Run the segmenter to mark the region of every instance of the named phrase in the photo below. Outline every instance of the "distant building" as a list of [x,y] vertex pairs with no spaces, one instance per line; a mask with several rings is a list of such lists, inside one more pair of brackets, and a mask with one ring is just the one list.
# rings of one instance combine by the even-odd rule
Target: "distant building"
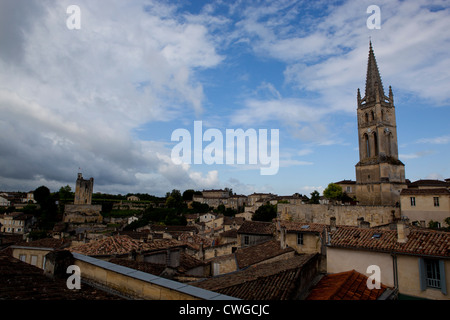
[[0,196],[0,206],[6,207],[10,206],[10,201],[5,197],[4,196]]
[[352,198],[356,196],[356,181],[350,180],[343,180],[334,183],[336,184],[340,186],[341,186],[343,193],[345,192],[350,198]]
[[140,201],[140,198],[136,196],[132,195],[133,196],[129,196],[127,197],[127,201]]
[[444,220],[450,217],[450,191],[446,188],[430,188],[426,189],[418,188],[410,188],[406,189],[403,189],[401,193],[401,215],[408,218],[410,223],[413,223],[426,228],[431,221],[438,223],[438,227],[445,226]]
[[92,199],[93,187],[94,179],[84,180],[81,173],[78,173],[78,177],[76,183],[76,188],[75,193],[74,204],[66,204],[64,211],[63,222],[76,223],[100,223],[104,220],[100,213],[102,209],[102,205],[92,205]]
[[35,223],[36,219],[33,215],[29,214],[25,214],[22,212],[12,212],[14,213],[0,215],[0,231],[6,233],[19,234],[23,234],[29,232],[32,225]]
[[76,183],[75,195],[74,204],[85,204],[90,205],[92,201],[92,197],[94,180],[92,177],[88,180],[84,180],[82,176],[82,173],[78,173],[78,177]]

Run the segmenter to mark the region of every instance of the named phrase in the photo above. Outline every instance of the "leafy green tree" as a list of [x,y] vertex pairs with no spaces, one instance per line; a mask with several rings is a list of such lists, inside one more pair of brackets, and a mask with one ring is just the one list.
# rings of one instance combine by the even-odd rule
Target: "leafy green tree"
[[193,195],[195,194],[195,190],[191,189],[190,189],[183,191],[182,197],[183,201],[192,201],[193,199]]
[[341,200],[343,195],[342,187],[334,183],[330,183],[327,187],[323,192],[323,195],[327,198],[333,200]]
[[319,192],[316,190],[315,190],[310,194],[311,196],[311,197],[309,201],[310,204],[319,204],[320,196]]
[[271,222],[272,220],[273,219],[277,217],[277,205],[273,205],[268,202],[266,204],[259,207],[255,212],[252,217],[253,222],[254,221],[262,221]]
[[66,187],[61,187],[59,190],[59,200],[60,202],[64,202],[68,200],[73,200],[74,195],[71,191],[71,187],[68,185],[64,186]]
[[34,192],[34,198],[39,205],[45,205],[48,200],[50,197],[50,190],[45,186],[39,186]]

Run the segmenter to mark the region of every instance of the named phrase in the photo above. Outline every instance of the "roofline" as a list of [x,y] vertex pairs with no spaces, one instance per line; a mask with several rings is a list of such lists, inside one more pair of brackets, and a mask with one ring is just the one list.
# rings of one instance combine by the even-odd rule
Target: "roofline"
[[406,255],[410,256],[427,257],[443,259],[450,259],[450,256],[426,255],[428,254],[418,253],[413,253],[394,250],[393,250],[371,249],[358,247],[344,246],[339,245],[325,244],[326,247],[342,249],[346,249],[358,251],[368,251],[381,253],[385,253],[393,255]]

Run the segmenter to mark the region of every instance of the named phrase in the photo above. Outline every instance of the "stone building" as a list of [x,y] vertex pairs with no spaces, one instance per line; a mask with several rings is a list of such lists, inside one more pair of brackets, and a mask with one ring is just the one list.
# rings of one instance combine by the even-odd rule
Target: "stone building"
[[84,180],[82,176],[82,173],[78,173],[78,177],[76,183],[75,195],[74,202],[75,205],[80,204],[86,204],[90,205],[92,201],[92,197],[94,180],[92,177],[88,180]]
[[360,204],[367,205],[394,205],[400,201],[400,193],[402,189],[406,188],[404,164],[398,158],[397,130],[393,92],[389,86],[389,96],[385,95],[381,79],[371,42],[370,44],[366,81],[365,94],[362,99],[358,88],[357,95],[357,110],[359,153],[360,160],[356,165],[356,197]]
[[93,185],[94,179],[84,180],[81,173],[78,173],[78,177],[76,183],[76,187],[74,200],[74,204],[65,204],[63,222],[76,223],[100,223],[104,220],[101,214],[102,206],[100,205],[91,205],[92,201]]

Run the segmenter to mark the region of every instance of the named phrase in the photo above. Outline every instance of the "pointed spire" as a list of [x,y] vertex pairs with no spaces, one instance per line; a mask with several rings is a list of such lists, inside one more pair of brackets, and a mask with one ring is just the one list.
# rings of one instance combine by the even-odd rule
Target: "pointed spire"
[[368,62],[366,79],[365,98],[367,102],[376,100],[377,94],[383,100],[385,96],[380,74],[378,68],[375,56],[373,50],[372,46],[372,42],[370,41],[369,55]]

